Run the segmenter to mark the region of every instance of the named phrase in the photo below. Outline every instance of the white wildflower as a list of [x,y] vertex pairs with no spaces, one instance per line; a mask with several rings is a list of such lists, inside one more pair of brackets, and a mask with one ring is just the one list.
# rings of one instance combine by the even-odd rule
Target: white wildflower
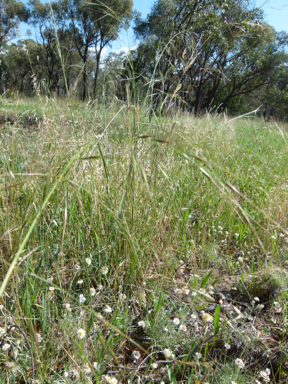
[[179,325],[180,324],[180,320],[178,318],[174,318],[173,321],[173,322],[175,325]]
[[171,350],[167,348],[168,349],[164,349],[163,351],[163,355],[164,353],[165,358],[171,358],[172,356],[173,355]]
[[79,297],[79,301],[82,305],[86,300],[86,299],[83,294],[80,294]]
[[78,339],[82,340],[86,335],[86,331],[83,329],[78,329],[77,334]]
[[245,364],[242,359],[237,358],[236,360],[235,358],[235,364],[241,369],[243,369],[245,366]]
[[83,280],[81,279],[77,281],[78,286],[79,285],[82,285],[83,284]]
[[11,347],[10,344],[5,343],[2,348],[3,351],[5,351],[9,349]]
[[74,267],[75,270],[79,271],[81,268],[77,263]]
[[179,330],[184,331],[182,332],[187,332],[187,327],[185,325],[181,324],[179,328]]
[[141,320],[143,321],[139,321],[138,324],[138,326],[143,328],[144,329],[146,325],[145,326],[145,321]]
[[112,312],[112,308],[108,305],[106,305],[104,309],[104,312],[107,313],[111,313]]
[[41,334],[37,333],[36,334],[36,338],[38,343],[42,343],[41,342],[43,339]]
[[152,363],[151,366],[152,369],[157,369],[158,365],[157,363]]
[[95,296],[96,292],[95,288],[91,287],[93,288],[90,288],[90,294],[91,296]]
[[214,318],[210,314],[206,313],[203,311],[201,311],[203,321],[206,325],[206,323],[210,323],[213,322]]
[[263,304],[259,304],[256,306],[256,310],[261,311],[265,306]]
[[85,258],[86,263],[89,267],[91,264],[91,259],[89,258]]
[[64,309],[68,312],[71,312],[70,304],[68,303],[64,303],[63,305]]
[[105,266],[101,268],[101,272],[104,276],[105,275],[108,273],[108,267]]
[[175,294],[182,294],[182,289],[178,288],[177,287],[174,291]]
[[202,354],[197,352],[196,354],[195,352],[195,355],[199,360],[202,356]]
[[141,357],[141,353],[137,350],[134,350],[132,353],[134,359],[137,360]]
[[86,366],[83,368],[84,373],[86,374],[90,374],[91,373],[91,369],[88,363],[84,365]]

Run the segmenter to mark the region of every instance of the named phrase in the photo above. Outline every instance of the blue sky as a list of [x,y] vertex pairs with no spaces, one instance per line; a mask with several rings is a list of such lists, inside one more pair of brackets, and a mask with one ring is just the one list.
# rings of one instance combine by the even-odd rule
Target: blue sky
[[[265,13],[265,20],[270,24],[278,31],[284,30],[288,32],[288,0],[249,0],[250,3],[262,8]],[[121,50],[121,48],[134,47],[137,43],[134,37],[132,28],[130,28],[127,33],[126,31],[122,32],[118,41],[113,42],[112,50]],[[156,0],[134,0],[134,8],[142,14],[142,17],[146,17],[155,1]],[[20,30],[24,38],[27,38],[26,31],[30,27],[26,24],[21,24]]]

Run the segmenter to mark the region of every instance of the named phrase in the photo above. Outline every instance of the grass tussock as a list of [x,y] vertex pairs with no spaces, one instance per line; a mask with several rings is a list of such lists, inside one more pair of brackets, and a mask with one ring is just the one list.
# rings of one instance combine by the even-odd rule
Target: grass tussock
[[[9,120],[3,118],[0,128],[1,152],[0,157],[1,187],[0,236],[1,279],[5,286],[0,302],[0,382],[25,383],[34,378],[34,382],[45,383],[159,382],[170,383],[285,383],[287,379],[287,359],[288,189],[287,172],[288,152],[286,126],[260,121],[253,116],[230,120],[224,115],[198,118],[178,112],[172,117],[150,117],[140,107],[112,104],[104,108],[92,102],[86,104],[72,102],[72,114],[65,102],[52,99],[33,100],[16,100],[12,103],[2,102],[1,115],[13,117]],[[21,122],[24,114],[38,122],[24,128]],[[15,267],[10,275],[9,268],[14,259]],[[35,368],[31,371],[31,353]],[[28,344],[21,332],[27,336]]]

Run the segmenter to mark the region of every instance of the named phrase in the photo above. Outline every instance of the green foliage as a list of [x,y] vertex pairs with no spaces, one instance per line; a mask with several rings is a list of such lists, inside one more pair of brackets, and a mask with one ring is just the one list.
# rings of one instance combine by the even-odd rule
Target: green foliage
[[135,30],[136,36],[141,39],[141,43],[134,57],[134,66],[137,75],[142,75],[138,82],[152,84],[153,101],[154,107],[164,111],[174,104],[186,110],[193,110],[196,115],[207,110],[224,111],[228,109],[231,113],[248,112],[250,105],[243,106],[241,100],[259,89],[267,88],[277,83],[280,73],[287,60],[287,55],[285,50],[287,46],[287,37],[284,33],[278,34],[269,26],[263,22],[263,14],[259,9],[250,7],[246,1],[233,0],[229,1],[166,1],[158,0],[145,20],[136,15]]

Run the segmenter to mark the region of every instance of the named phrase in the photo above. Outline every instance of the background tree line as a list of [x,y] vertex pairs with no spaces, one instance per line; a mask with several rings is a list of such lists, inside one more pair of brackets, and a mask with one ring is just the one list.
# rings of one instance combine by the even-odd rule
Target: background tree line
[[[288,56],[287,52],[288,34],[284,32],[277,33],[264,19],[262,11],[250,5],[247,0],[157,0],[145,20],[133,10],[133,0],[107,0],[103,1],[61,0],[48,4],[33,0],[26,6],[15,0],[1,1],[1,23],[0,27],[1,61],[0,67],[1,91],[8,93],[17,91],[31,96],[37,91],[44,95],[65,96],[68,92],[83,100],[90,98],[96,99],[127,100],[127,83],[135,103],[145,103],[156,113],[167,113],[175,108],[192,111],[197,115],[206,111],[244,113],[261,105],[261,113],[265,116],[271,116],[281,119],[288,119]],[[140,45],[128,55],[111,53],[101,61],[102,50],[116,39],[121,29],[128,26],[134,17],[134,31]],[[16,35],[19,21],[26,21],[36,32],[36,38],[10,43]]]

